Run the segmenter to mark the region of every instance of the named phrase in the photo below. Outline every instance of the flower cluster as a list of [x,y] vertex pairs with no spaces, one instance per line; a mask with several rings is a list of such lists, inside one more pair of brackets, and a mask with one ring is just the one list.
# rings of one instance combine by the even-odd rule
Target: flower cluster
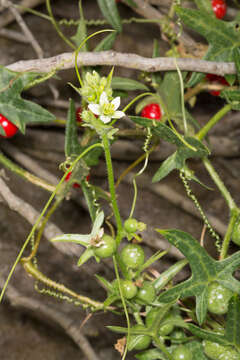
[[108,77],[100,77],[96,71],[91,72],[93,73],[88,72],[85,76],[82,88],[80,90],[80,94],[82,95],[83,99],[88,105],[87,109],[82,112],[81,116],[86,126],[93,128],[98,132],[106,124],[110,123],[112,119],[119,119],[125,115],[123,111],[116,110],[120,107],[120,97],[112,98],[112,92],[111,85],[112,71]]
[[93,73],[87,72],[84,79],[82,88],[80,89],[80,93],[84,100],[88,103],[98,103],[102,92],[105,91],[107,95],[107,97],[111,99],[112,97],[111,81],[109,81],[109,79],[105,77],[100,77],[100,75],[95,71],[91,72]]

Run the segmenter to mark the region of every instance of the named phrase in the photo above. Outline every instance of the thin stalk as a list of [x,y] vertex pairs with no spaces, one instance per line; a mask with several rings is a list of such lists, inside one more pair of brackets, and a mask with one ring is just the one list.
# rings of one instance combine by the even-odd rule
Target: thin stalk
[[113,210],[114,215],[116,220],[117,230],[117,236],[116,241],[118,246],[120,242],[122,234],[122,223],[120,214],[117,203],[116,196],[115,188],[114,177],[112,162],[110,150],[109,140],[108,139],[107,134],[103,134],[105,135],[102,135],[102,142],[105,154],[106,165],[107,169],[108,177],[109,190],[111,195],[111,199]]
[[55,186],[48,183],[45,180],[41,179],[25,170],[20,167],[13,162],[5,156],[0,151],[0,163],[2,163],[5,167],[21,177],[37,186],[38,186],[50,192],[52,192],[55,190]]
[[155,335],[153,339],[158,348],[162,351],[167,358],[167,359],[172,360],[173,360],[173,357],[172,356],[168,351],[165,346],[161,341],[162,340],[160,340],[158,335]]
[[220,178],[218,174],[215,170],[213,166],[210,161],[206,158],[204,158],[203,161],[203,163],[208,172],[213,180],[217,186],[222,195],[226,201],[230,211],[234,210],[237,207],[230,193],[226,187],[225,186],[223,182]]
[[231,109],[231,105],[229,104],[227,104],[216,113],[201,130],[196,134],[196,138],[199,140],[202,140],[212,128],[217,122],[221,120],[222,117],[228,113]]
[[36,256],[37,252],[40,242],[43,233],[46,225],[51,216],[55,211],[63,199],[63,197],[59,197],[49,210],[44,219],[42,223],[38,232],[34,246],[31,253],[28,257],[22,259],[22,261],[26,261],[25,262],[33,260],[34,257]]
[[226,259],[228,251],[230,242],[233,229],[234,226],[238,216],[239,216],[239,210],[235,208],[231,211],[231,215],[227,231],[224,238],[220,255],[220,260]]
[[116,277],[118,284],[119,291],[123,307],[127,323],[127,337],[125,350],[123,356],[121,360],[123,360],[126,358],[130,336],[130,321],[126,304],[123,294],[122,290],[118,268],[117,261],[115,256],[113,256],[114,269],[115,271]]
[[55,20],[53,15],[51,6],[50,1],[51,0],[46,0],[46,4],[47,10],[50,16],[51,20],[52,23],[56,30],[58,34],[62,39],[64,41],[74,50],[76,49],[76,47],[71,41],[66,38],[60,29],[58,24]]

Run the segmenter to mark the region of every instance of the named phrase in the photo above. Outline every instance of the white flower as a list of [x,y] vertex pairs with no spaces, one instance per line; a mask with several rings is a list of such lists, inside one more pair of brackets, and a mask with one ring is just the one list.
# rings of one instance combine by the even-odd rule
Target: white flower
[[110,102],[109,101],[106,92],[102,92],[101,96],[100,97],[99,104],[89,104],[88,107],[94,114],[99,116],[100,120],[105,124],[110,122],[112,118],[114,119],[118,119],[124,116],[125,114],[124,112],[120,111],[115,111],[119,108],[120,104],[120,97],[117,97]]

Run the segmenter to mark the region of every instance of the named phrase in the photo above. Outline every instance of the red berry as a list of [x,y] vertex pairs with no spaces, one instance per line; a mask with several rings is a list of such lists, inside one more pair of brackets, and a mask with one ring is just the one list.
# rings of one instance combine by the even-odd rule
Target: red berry
[[154,103],[152,104],[150,104],[144,107],[141,113],[141,116],[144,117],[151,119],[160,120],[162,116],[162,113],[159,105]]
[[215,14],[216,18],[221,19],[225,16],[227,8],[226,4],[224,0],[212,0],[212,8]]
[[0,137],[9,138],[13,136],[17,133],[18,129],[16,126],[5,117],[1,114],[0,115],[0,127],[1,125],[5,133],[5,137],[4,135],[0,135],[2,136]]
[[[224,77],[218,75],[212,74],[208,74],[207,73],[206,78],[209,82],[213,82],[218,83],[224,85],[229,85],[229,84],[225,79]],[[210,94],[214,96],[219,96],[221,91],[219,90],[213,90],[209,92],[211,93]]]
[[76,121],[80,123],[82,122],[81,114],[83,110],[82,107],[78,107],[76,110]]

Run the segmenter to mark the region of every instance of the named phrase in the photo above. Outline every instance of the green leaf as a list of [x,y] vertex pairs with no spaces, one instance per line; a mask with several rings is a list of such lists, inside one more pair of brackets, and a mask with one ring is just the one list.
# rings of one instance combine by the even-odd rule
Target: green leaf
[[231,106],[233,110],[240,110],[240,89],[238,90],[222,90],[220,94],[220,96],[226,100]]
[[215,281],[236,293],[240,294],[240,282],[235,279],[231,274],[240,266],[240,251],[239,251],[225,259],[221,261],[217,261],[210,257],[204,248],[200,246],[199,242],[193,238],[190,234],[177,230],[163,230],[155,229],[160,233],[173,245],[179,249],[188,260],[191,268],[192,274],[190,278],[183,282],[164,292],[158,297],[158,301],[163,302],[168,302],[176,300],[178,297],[183,298],[191,296],[196,297],[197,309],[197,318],[199,323],[202,324],[205,318],[205,305],[207,294],[207,289],[209,284]]
[[90,247],[86,249],[82,254],[79,259],[77,264],[79,267],[89,260],[91,257],[95,257],[95,255],[93,249]]
[[154,280],[153,284],[157,292],[163,288],[174,278],[177,273],[181,271],[184,266],[188,263],[188,259],[184,259],[177,262],[173,265],[171,266],[165,271],[155,280]]
[[146,85],[142,83],[132,79],[120,77],[113,77],[112,80],[112,88],[114,89],[130,91],[139,90],[144,90],[148,91],[149,89]]
[[239,81],[240,77],[240,51],[239,46],[238,48],[234,48],[233,53],[233,58],[237,71],[237,76]]
[[52,239],[50,240],[53,242],[57,241],[58,242],[71,242],[79,244],[84,246],[88,246],[91,239],[91,235],[72,234],[71,234],[65,234],[55,237]]
[[225,334],[226,339],[234,346],[240,350],[240,301],[239,296],[235,295],[231,299],[229,303],[227,318]]
[[70,158],[73,159],[77,157],[80,153],[81,152],[81,148],[78,141],[77,126],[76,118],[76,114],[74,102],[71,98],[70,100],[70,104],[68,112],[66,127],[65,132],[65,154],[66,158]]
[[87,203],[89,212],[92,222],[94,222],[96,217],[97,208],[93,194],[94,189],[92,185],[86,183],[88,182],[84,181],[85,180],[81,181],[81,188],[83,192],[86,203]]
[[208,360],[208,359],[204,353],[204,349],[202,343],[197,341],[192,341],[185,344],[183,345],[191,351],[192,356],[192,360]]
[[184,327],[189,330],[192,334],[198,337],[198,338],[208,340],[212,342],[216,342],[222,345],[226,346],[230,345],[225,336],[218,333],[209,331],[202,329],[197,326],[190,323],[184,325]]
[[152,179],[152,181],[153,183],[161,181],[161,180],[169,174],[172,170],[177,169],[181,169],[183,166],[184,165],[181,159],[178,155],[178,152],[175,152],[165,160],[164,161],[160,167],[154,175]]
[[112,291],[113,289],[113,288],[112,284],[103,277],[99,275],[95,274],[95,276],[104,288],[108,290],[108,291]]
[[196,5],[199,9],[200,10],[207,12],[207,13],[213,17],[215,17],[215,15],[212,8],[211,1],[212,0],[194,0],[194,1]]
[[109,23],[110,24],[111,24],[113,28],[119,32],[123,31],[122,30],[122,24],[120,16],[118,10],[115,0],[97,0],[102,13]]
[[138,276],[142,271],[151,265],[162,257],[168,253],[168,251],[163,251],[159,250],[148,259],[147,260],[144,264],[139,267],[138,270],[135,275],[136,279]]
[[[205,37],[208,42],[209,46],[208,50],[203,59],[211,61],[234,62],[234,49],[239,48],[239,33],[235,21],[226,21],[220,20],[208,14],[207,12],[203,11],[194,10],[177,6],[175,9],[177,14],[184,23],[186,25],[196,31],[204,37]],[[191,78],[188,84],[189,86],[193,86],[203,78],[203,74],[199,73],[194,73]]]
[[179,146],[176,152],[167,158],[162,164],[153,177],[152,181],[157,182],[161,180],[169,174],[172,170],[177,169],[182,169],[185,165],[185,161],[189,158],[201,158],[205,157],[209,155],[209,151],[201,142],[196,139],[192,137],[186,137],[185,140],[186,140],[188,144],[192,145],[198,151],[194,151],[190,149],[182,143]]
[[25,133],[25,128],[27,123],[34,123],[49,122],[54,120],[55,116],[40,106],[30,101],[22,99],[20,95],[26,86],[39,76],[39,74],[27,72],[28,73],[21,73],[13,72],[7,69],[0,65],[0,113],[4,115],[5,117],[19,128],[22,133]]
[[[162,102],[161,107],[162,107],[166,117],[169,118],[175,122],[181,130],[185,131],[183,121],[183,115],[181,99],[181,86],[179,76],[177,71],[171,71],[165,73],[163,80],[157,90]],[[185,108],[185,114],[187,122],[188,128],[188,134],[194,133],[194,128],[200,128],[196,121],[189,112]],[[183,81],[187,74],[186,72],[182,72]]]
[[115,41],[117,36],[117,32],[114,32],[104,37],[104,39],[95,47],[94,52],[106,51],[111,49]]
[[[86,39],[87,35],[85,21],[84,19],[81,19],[78,25],[77,30],[75,35],[70,38],[75,42],[77,49],[83,41],[84,40]],[[79,52],[83,52],[88,51],[88,46],[86,41],[81,47],[79,50]]]
[[154,121],[150,119],[139,116],[130,116],[131,120],[139,125],[143,126],[147,128],[147,127],[151,128],[152,132],[156,135],[160,137],[162,139],[168,142],[176,145],[179,146],[183,143],[171,128],[161,122]]

